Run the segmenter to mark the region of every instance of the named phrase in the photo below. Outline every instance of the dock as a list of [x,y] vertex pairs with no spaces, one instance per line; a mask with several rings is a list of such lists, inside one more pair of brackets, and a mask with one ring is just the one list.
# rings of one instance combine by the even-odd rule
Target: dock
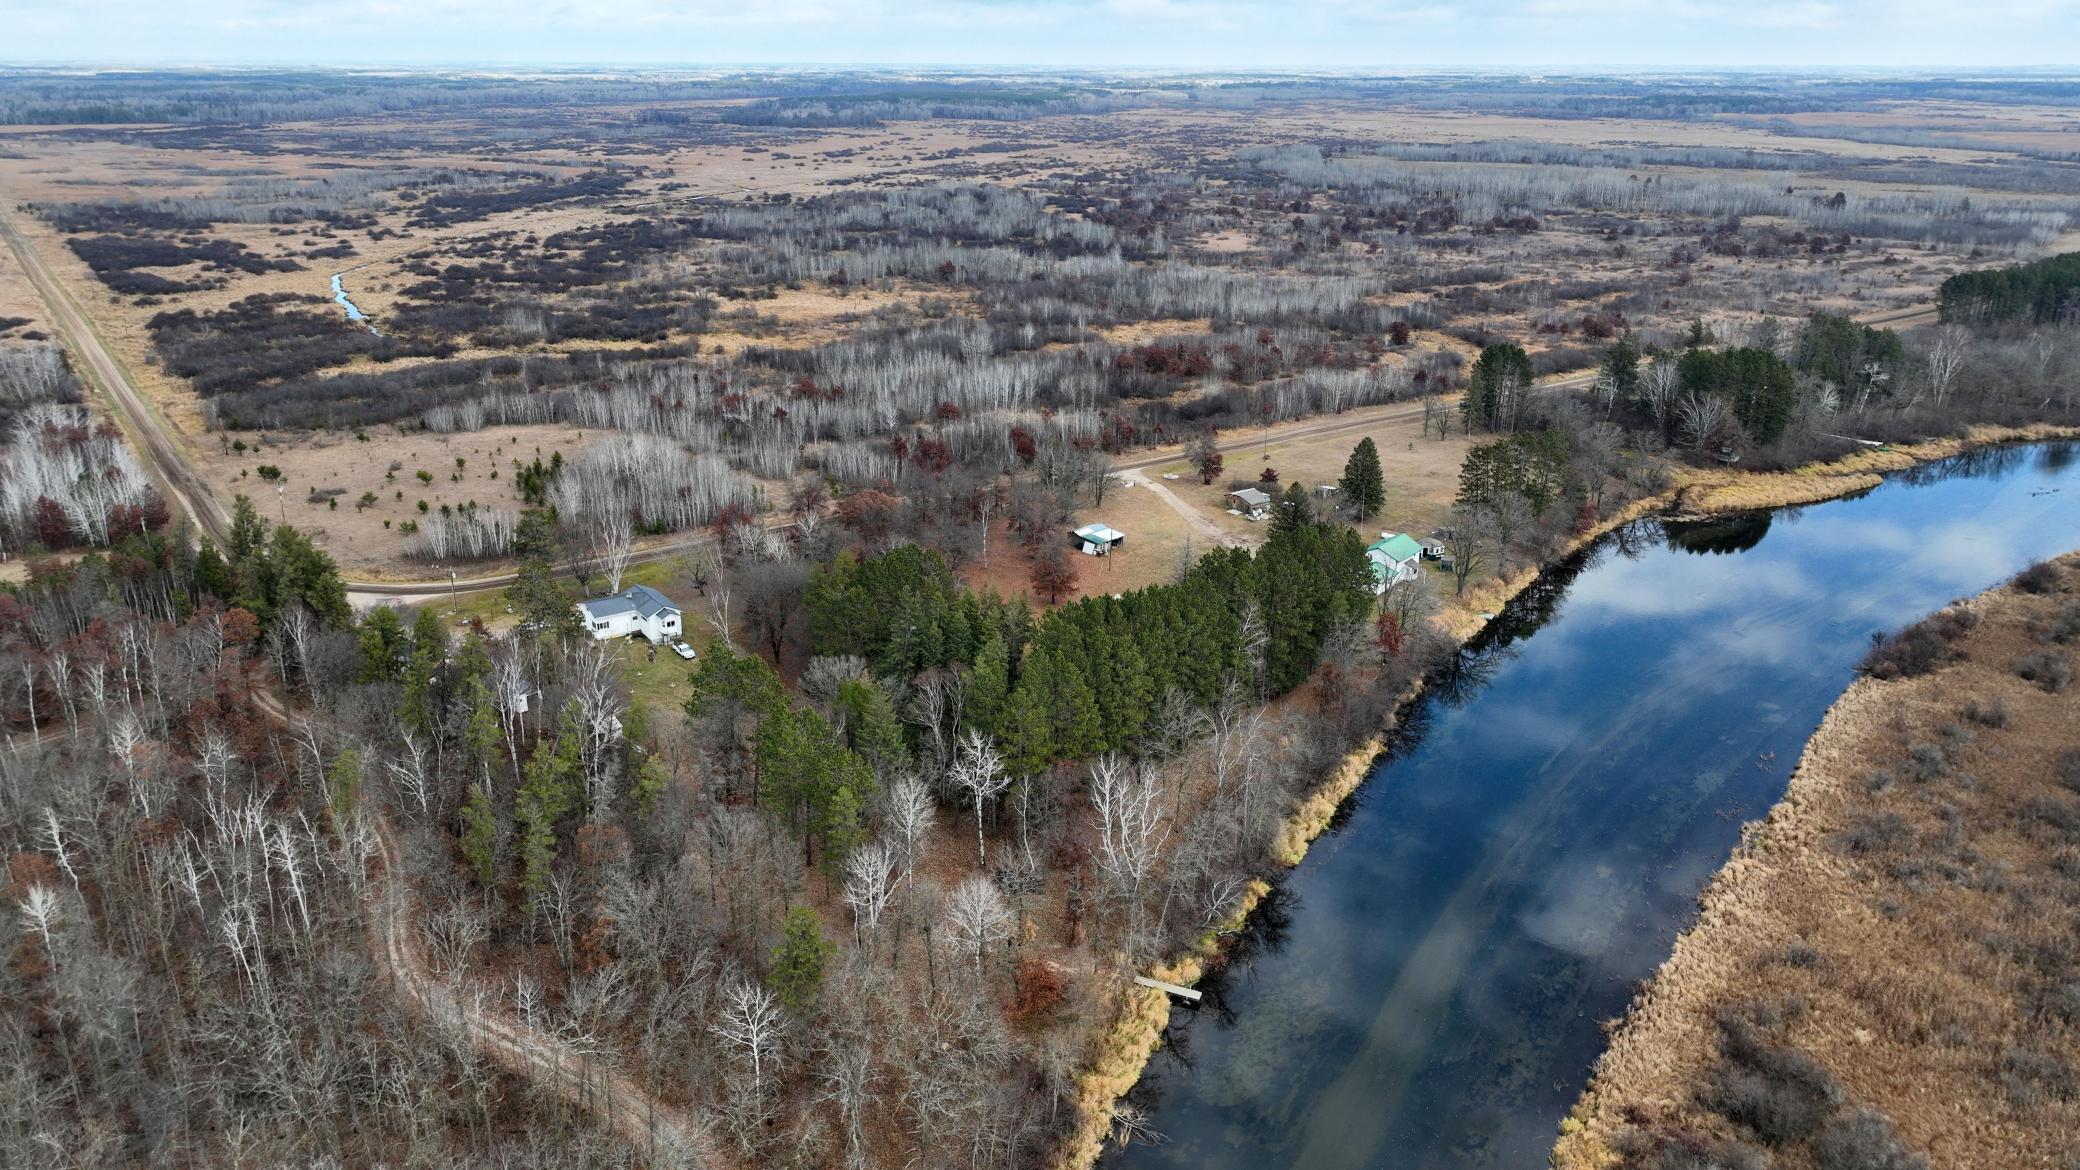
[[1132,980],[1138,985],[1162,991],[1170,995],[1184,999],[1189,1002],[1197,1003],[1203,997],[1201,992],[1178,985],[1138,975]]

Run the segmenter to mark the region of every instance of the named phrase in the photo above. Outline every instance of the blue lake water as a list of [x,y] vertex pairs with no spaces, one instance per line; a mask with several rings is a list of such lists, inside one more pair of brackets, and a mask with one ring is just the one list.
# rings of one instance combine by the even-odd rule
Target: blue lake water
[[2070,444],[1983,452],[1899,475],[1860,497],[1706,525],[1634,524],[1549,574],[1504,612],[1409,715],[1394,751],[1253,921],[1238,960],[1208,981],[1205,1005],[1176,1012],[1164,1046],[1131,1096],[1166,1141],[1110,1153],[1105,1166],[1210,1170],[1539,1167],[1603,1045],[1601,1022],[1622,1012],[1638,980],[1653,973],[1694,911],[1694,898],[1737,843],[1741,824],[1767,812],[1826,708],[1848,684],[1872,636],[1996,583],[2035,560],[2080,546],[2080,465]]

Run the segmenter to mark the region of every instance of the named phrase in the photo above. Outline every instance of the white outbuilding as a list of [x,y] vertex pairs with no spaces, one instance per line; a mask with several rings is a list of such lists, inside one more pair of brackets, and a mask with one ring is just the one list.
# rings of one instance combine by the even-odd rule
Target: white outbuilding
[[1081,551],[1087,555],[1105,555],[1126,541],[1126,535],[1100,522],[1087,524],[1072,531],[1072,538]]

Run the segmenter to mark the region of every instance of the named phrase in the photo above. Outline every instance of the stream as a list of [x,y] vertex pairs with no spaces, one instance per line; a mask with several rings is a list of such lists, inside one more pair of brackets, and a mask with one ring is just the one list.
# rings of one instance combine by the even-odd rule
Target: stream
[[330,284],[334,300],[341,306],[350,321],[361,324],[372,334],[380,336],[380,333],[359,308],[350,298],[343,285],[344,272],[332,274]]
[[1131,1100],[1163,1140],[1108,1153],[1105,1167],[1295,1170],[1539,1168],[1604,1045],[1602,1022],[1623,1013],[1638,981],[1654,972],[1695,912],[1695,897],[1737,844],[1741,825],[1770,809],[1822,714],[1851,681],[1874,631],[1897,629],[1952,599],[1980,592],[2036,560],[2080,546],[2080,448],[2055,444],[1982,451],[1895,475],[1860,497],[1703,523],[1635,522],[1548,572],[1507,607],[1407,713],[1394,745],[1331,829],[1252,917],[1233,962],[1207,979],[1199,1008],[1180,1008]]

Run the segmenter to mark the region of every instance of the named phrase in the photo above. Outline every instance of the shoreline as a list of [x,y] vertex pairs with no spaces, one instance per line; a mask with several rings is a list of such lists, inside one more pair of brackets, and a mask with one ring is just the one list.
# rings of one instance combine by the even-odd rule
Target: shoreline
[[[1822,502],[1866,492],[1883,481],[1884,475],[1987,447],[2080,438],[2080,428],[2039,424],[2028,427],[1973,427],[1964,435],[1851,453],[1838,460],[1809,464],[1787,472],[1677,471],[1675,483],[1665,491],[1636,500],[1573,537],[1541,561],[1472,587],[1438,618],[1447,637],[1461,648],[1481,633],[1502,609],[1546,572],[1622,526],[1651,515],[1695,519]],[[1092,1059],[1074,1076],[1084,1121],[1063,1143],[1051,1165],[1057,1170],[1090,1170],[1104,1151],[1119,1101],[1136,1083],[1160,1045],[1172,1011],[1168,994],[1130,984],[1121,994],[1110,1019],[1092,1038]],[[1281,822],[1274,847],[1275,860],[1286,870],[1297,868],[1342,805],[1364,784],[1408,706],[1422,697],[1425,679],[1420,677],[1393,700],[1391,721],[1354,748]],[[1190,950],[1148,969],[1154,979],[1193,987],[1219,952],[1218,937],[1245,922],[1272,886],[1254,878],[1230,918],[1201,937]],[[1746,847],[1745,841],[1718,874],[1724,874]]]
[[[1782,796],[1763,817],[1744,825],[1740,843],[1697,896],[1698,914],[1630,1001],[1558,1134],[1548,1158],[1556,1170],[1605,1170],[1619,1161],[1618,1143],[1646,1117],[1674,1122],[1717,1055],[1712,1013],[1736,994],[1759,994],[1754,966],[1766,956],[1809,944],[1795,912],[1796,895],[1814,893],[1813,882],[1855,883],[1859,878],[1827,843],[1871,803],[1867,778],[1878,759],[1867,750],[1875,728],[1902,739],[1902,723],[1918,716],[1948,718],[1965,692],[1957,673],[1976,667],[2004,678],[2009,671],[1968,652],[1928,673],[1893,679],[1859,675],[1829,707],[1803,749]],[[1820,1030],[1848,1031],[1850,1042],[1836,1047],[1829,1071],[1857,1096],[1869,1101],[1871,1088],[1896,1099],[1907,1052],[1888,1050],[1882,1013],[1857,1013],[1836,1002],[1815,1006]],[[1913,1101],[1883,1100],[1903,1130],[1929,1129],[1918,1138],[1940,1166],[1958,1155],[1955,1143],[1990,1139],[2001,1118],[1959,1132],[1927,1116],[1930,1095],[1966,1111],[1969,1085],[1922,1085]],[[1944,608],[1978,618],[1963,637],[1968,644],[2031,629],[2034,600],[2010,578]],[[1840,1064],[1840,1048],[1869,1050],[1885,1074],[1874,1075]],[[1868,921],[1873,915],[1851,900],[1832,904],[1824,918],[1836,923]],[[1937,915],[1924,908],[1884,927],[1909,937]],[[2026,700],[2010,697],[2021,712],[2015,735],[2026,735],[2047,716],[2020,706]],[[1889,968],[1888,982],[1906,996],[1916,975],[1902,966]],[[2048,558],[2070,575],[2080,572],[2080,550]],[[1854,983],[1870,976],[1854,962],[1835,981]],[[1992,790],[2014,789],[2016,772],[1992,779]],[[1942,954],[1935,965],[1949,971],[1957,956]],[[2010,726],[2005,708],[1996,728]],[[1995,860],[2005,878],[2008,858]],[[1966,1075],[1947,1067],[1941,1075]]]

